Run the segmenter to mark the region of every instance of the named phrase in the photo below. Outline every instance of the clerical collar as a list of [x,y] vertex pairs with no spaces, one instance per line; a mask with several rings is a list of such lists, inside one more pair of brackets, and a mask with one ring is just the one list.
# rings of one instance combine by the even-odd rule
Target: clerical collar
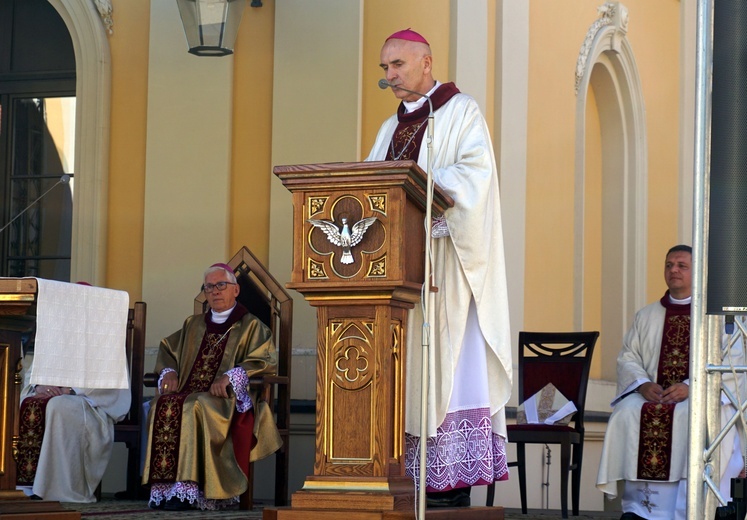
[[418,100],[414,101],[402,101],[407,114],[408,113],[412,112],[422,107],[427,101],[427,97],[430,97],[441,84],[439,81],[436,81],[434,87],[427,92],[425,96],[421,96]]
[[236,304],[231,308],[222,312],[217,312],[211,309],[211,321],[216,324],[222,324],[226,322],[236,306]]
[[678,299],[674,298],[671,294],[669,294],[669,298],[670,302],[676,305],[686,305],[691,304],[691,295],[686,298],[682,299]]

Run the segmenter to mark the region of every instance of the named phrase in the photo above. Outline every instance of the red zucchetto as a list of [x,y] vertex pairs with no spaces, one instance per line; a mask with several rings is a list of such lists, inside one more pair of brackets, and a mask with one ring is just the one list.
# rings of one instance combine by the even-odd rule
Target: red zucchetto
[[388,37],[385,41],[392,39],[398,39],[410,41],[423,43],[429,45],[428,41],[424,37],[418,33],[409,28],[394,33]]

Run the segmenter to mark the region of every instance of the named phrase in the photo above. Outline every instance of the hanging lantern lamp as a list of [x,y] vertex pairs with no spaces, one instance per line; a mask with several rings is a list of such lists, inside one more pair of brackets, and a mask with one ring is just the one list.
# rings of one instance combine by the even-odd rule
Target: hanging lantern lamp
[[[176,0],[179,9],[190,53],[199,56],[223,56],[232,54],[238,30],[246,0]],[[251,7],[261,7],[261,0],[252,0]]]

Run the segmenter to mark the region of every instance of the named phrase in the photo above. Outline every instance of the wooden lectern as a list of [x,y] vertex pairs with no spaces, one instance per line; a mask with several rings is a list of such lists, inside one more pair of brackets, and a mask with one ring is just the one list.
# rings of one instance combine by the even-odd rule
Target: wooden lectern
[[[303,488],[292,495],[291,508],[264,509],[264,520],[287,519],[414,518],[416,490],[411,478],[405,474],[404,436],[405,376],[407,313],[419,300],[424,274],[426,188],[426,174],[412,161],[277,166],[273,171],[293,195],[293,270],[287,287],[299,291],[317,311],[317,333],[318,339],[316,421],[316,454],[313,475],[307,476]],[[503,518],[502,508],[467,508],[458,518]],[[434,189],[432,215],[440,215],[453,203],[439,188]],[[429,518],[445,518],[455,516],[455,510],[427,512]]]
[[18,440],[19,408],[20,402],[22,357],[21,340],[23,334],[31,331],[35,324],[35,316],[29,312],[35,308],[37,285],[36,280],[31,278],[2,278],[0,282],[0,402],[4,419],[0,424],[0,515],[12,518],[34,518],[76,520],[82,516],[79,512],[66,509],[56,501],[46,501],[30,500],[20,491],[16,491],[16,465],[14,453]]

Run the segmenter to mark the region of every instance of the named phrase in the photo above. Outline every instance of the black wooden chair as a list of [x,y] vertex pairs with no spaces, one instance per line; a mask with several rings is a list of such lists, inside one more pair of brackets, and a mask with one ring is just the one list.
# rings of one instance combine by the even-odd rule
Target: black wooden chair
[[124,442],[128,450],[126,486],[126,496],[130,498],[136,498],[141,487],[140,469],[141,451],[141,432],[144,420],[142,407],[143,394],[144,350],[145,343],[146,315],[147,305],[143,302],[136,302],[133,307],[129,310],[126,337],[126,355],[131,381],[131,405],[128,416],[114,426],[114,442]]
[[[508,441],[516,443],[517,461],[507,465],[518,467],[522,514],[527,514],[525,444],[560,444],[561,504],[562,518],[568,518],[568,473],[572,472],[572,514],[578,516],[584,437],[584,413],[589,374],[594,347],[599,335],[597,331],[586,332],[519,332],[519,366],[518,397],[521,404],[551,382],[567,399],[575,404],[577,410],[572,419],[573,425],[516,424],[508,425]],[[492,483],[488,487],[487,506],[493,506],[495,487]]]

